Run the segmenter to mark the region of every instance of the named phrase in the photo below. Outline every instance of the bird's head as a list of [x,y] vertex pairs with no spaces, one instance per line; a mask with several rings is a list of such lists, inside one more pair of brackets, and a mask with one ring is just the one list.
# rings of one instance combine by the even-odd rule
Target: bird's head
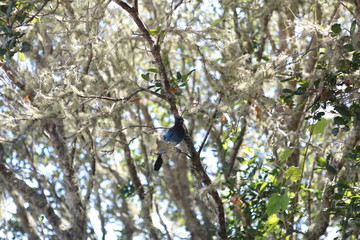
[[177,116],[176,114],[175,119],[175,124],[183,124],[184,120],[181,116]]

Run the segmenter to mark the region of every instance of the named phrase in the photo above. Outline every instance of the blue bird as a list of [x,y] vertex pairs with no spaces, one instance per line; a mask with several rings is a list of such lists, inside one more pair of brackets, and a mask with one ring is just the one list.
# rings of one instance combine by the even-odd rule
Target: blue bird
[[[184,120],[183,119],[181,116],[175,116],[175,122],[174,126],[169,129],[167,133],[163,136],[163,140],[167,142],[173,142],[177,144],[178,144],[184,139],[185,133],[185,129],[183,125]],[[160,152],[160,153],[154,165],[154,171],[159,171],[159,170],[161,167],[163,162],[162,155],[165,151],[165,149],[161,149]]]

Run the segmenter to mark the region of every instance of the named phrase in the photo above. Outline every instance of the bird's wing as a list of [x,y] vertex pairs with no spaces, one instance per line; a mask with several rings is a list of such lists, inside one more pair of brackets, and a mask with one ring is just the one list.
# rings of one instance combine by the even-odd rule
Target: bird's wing
[[174,136],[174,131],[172,129],[168,129],[170,130],[164,135],[163,139],[166,141],[171,141],[172,139],[173,134]]

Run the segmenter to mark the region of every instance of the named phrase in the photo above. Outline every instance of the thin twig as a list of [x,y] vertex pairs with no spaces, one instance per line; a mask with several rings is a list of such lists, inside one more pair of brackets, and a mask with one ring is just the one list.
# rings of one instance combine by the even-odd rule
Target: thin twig
[[175,6],[173,9],[174,12],[183,2],[183,0],[180,0]]
[[143,91],[148,92],[160,98],[165,99],[165,97],[161,94],[157,93],[145,88],[139,88],[128,96],[123,98],[119,98],[103,96],[93,95],[85,95],[77,94],[78,96],[82,98],[99,99],[106,100],[110,101],[117,102],[121,101],[125,103],[126,102],[130,100],[134,95],[138,94],[138,93]]
[[[198,151],[198,154],[199,156],[206,142],[211,130],[213,126],[213,124],[215,120],[218,113],[218,110],[216,109],[212,117],[212,119],[207,131],[207,132],[200,147]],[[222,95],[220,95],[219,100],[217,104],[219,105],[221,101],[222,97]]]
[[44,3],[35,14],[31,17],[29,17],[31,18],[24,23],[26,24],[30,23],[33,19],[39,15],[39,14],[47,4],[50,0],[46,0]]
[[[356,18],[357,16],[357,14],[356,14],[348,7],[341,1],[340,0],[340,4],[344,7]],[[360,25],[359,23],[358,23],[357,24],[359,27]]]
[[154,198],[154,203],[157,215],[158,215],[160,222],[160,223],[163,227],[165,230],[168,240],[171,240],[172,239],[167,227],[167,226],[163,220],[159,211],[159,208],[155,201],[155,200]]
[[85,198],[85,205],[87,205],[89,201],[92,190],[94,186],[95,177],[96,171],[96,160],[98,157],[96,147],[96,145],[92,138],[93,134],[91,134],[89,129],[87,127],[85,131],[89,138],[91,143],[90,146],[90,153],[92,161],[91,164],[91,169],[88,184],[87,192]]
[[244,116],[242,122],[242,127],[238,137],[237,138],[231,155],[230,156],[229,166],[228,170],[225,175],[226,178],[229,178],[234,167],[237,154],[241,145],[243,141],[247,126],[246,116]]

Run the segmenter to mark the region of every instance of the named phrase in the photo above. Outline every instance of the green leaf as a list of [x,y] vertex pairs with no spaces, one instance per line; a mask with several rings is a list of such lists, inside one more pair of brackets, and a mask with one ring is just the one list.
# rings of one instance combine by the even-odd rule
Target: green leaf
[[288,78],[280,80],[280,82],[285,82],[295,80],[295,77],[291,77],[289,78]]
[[287,96],[281,95],[280,97],[280,101],[283,102],[287,103],[288,104],[292,104],[295,102],[291,99],[292,97],[292,95]]
[[315,124],[309,126],[310,133],[313,134],[323,134],[324,132],[325,127],[326,127],[329,122],[330,121],[324,118],[323,118]]
[[351,61],[347,59],[343,60],[340,60],[339,63],[339,70],[346,73],[349,72],[350,68],[351,70]]
[[260,191],[262,191],[268,184],[268,182],[263,182],[259,190]]
[[188,75],[183,75],[182,74],[181,81],[186,82],[187,78],[188,80]]
[[157,34],[158,33],[157,29],[150,29],[149,32],[150,35],[153,36]]
[[149,32],[150,35],[153,36],[161,32],[162,28],[161,26],[158,26],[157,29],[150,29]]
[[321,167],[326,167],[327,163],[325,158],[323,157],[316,157],[316,161],[318,166]]
[[31,44],[28,42],[22,42],[22,46],[20,50],[20,52],[26,52],[30,51],[31,47]]
[[294,92],[290,89],[289,89],[286,88],[281,91],[284,93],[290,93]]
[[339,34],[340,33],[342,29],[341,30],[341,25],[339,24],[335,24],[331,26],[331,29],[334,33]]
[[323,112],[318,112],[313,118],[316,120],[320,120],[322,117],[323,116],[326,114]]
[[343,47],[347,52],[351,52],[355,50],[354,46],[352,44],[348,43],[348,44],[343,45]]
[[342,182],[338,182],[336,185],[340,192],[341,190],[342,189],[347,189],[352,188],[347,184]]
[[273,225],[278,223],[280,219],[281,218],[279,218],[274,214],[270,216],[269,217],[267,221],[266,220],[266,225]]
[[0,57],[6,54],[7,50],[2,48],[0,48]]
[[334,136],[338,136],[337,135],[339,132],[339,128],[333,128],[331,132]]
[[337,117],[334,118],[334,123],[338,125],[345,125],[346,124],[346,120],[342,117],[337,116]]
[[13,35],[14,38],[16,39],[21,38],[24,34],[25,36],[25,33],[15,32]]
[[23,62],[25,61],[25,54],[21,52],[18,52],[18,56],[20,61]]
[[[169,56],[168,55],[164,55],[163,58],[164,63],[169,63]],[[156,64],[156,61],[153,61],[153,64]]]
[[221,18],[218,19],[212,22],[210,26],[213,27],[220,23],[223,19]]
[[16,38],[12,38],[10,41],[9,46],[8,44],[9,48],[14,48],[15,47],[17,43]]
[[306,91],[306,87],[301,87],[297,88],[297,90],[293,93],[296,95],[301,95],[305,94]]
[[334,109],[342,116],[349,119],[351,118],[351,114],[348,109],[347,106],[343,105],[336,105]]
[[270,216],[274,214],[279,210],[280,210],[280,206],[279,201],[281,197],[279,194],[272,194],[267,205],[266,212],[268,216]]
[[351,36],[354,32],[356,28],[356,24],[357,26],[356,21],[357,20],[353,20],[350,28],[350,34]]
[[353,53],[352,62],[352,68],[355,70],[359,69],[360,65],[360,51],[356,51]]
[[149,72],[158,73],[158,70],[153,68],[146,70]]
[[270,216],[276,213],[277,211],[282,210],[286,210],[287,207],[290,201],[287,190],[284,194],[285,195],[281,195],[276,193],[272,194],[267,205],[266,212],[268,216]]
[[264,56],[263,55],[262,60],[266,61],[270,61],[270,58],[268,56]]
[[268,228],[267,230],[270,231],[277,226],[278,223],[281,219],[276,216],[276,214],[271,214],[273,215],[269,216],[268,221],[267,219],[266,224]]
[[176,75],[177,80],[180,80],[178,81],[182,80],[182,76],[180,72],[177,72],[177,77]]
[[32,23],[40,22],[40,19],[36,17],[35,16],[31,22]]
[[8,6],[6,13],[6,17],[9,18],[11,16],[11,12],[12,12],[14,7],[16,3],[16,1],[11,1],[9,5]]
[[326,167],[327,171],[332,174],[335,175],[337,175],[337,171],[335,167],[330,164],[327,164]]
[[336,193],[332,195],[331,194],[330,199],[334,200],[338,200],[342,199],[343,195],[339,193]]
[[285,160],[291,156],[295,149],[286,149],[280,154],[279,159],[280,161],[284,161]]
[[149,81],[150,79],[149,73],[145,74],[141,74],[141,76],[144,80]]
[[297,182],[301,177],[301,171],[299,167],[291,166],[291,167],[287,169],[285,173],[286,173],[286,178],[290,178],[292,181]]

